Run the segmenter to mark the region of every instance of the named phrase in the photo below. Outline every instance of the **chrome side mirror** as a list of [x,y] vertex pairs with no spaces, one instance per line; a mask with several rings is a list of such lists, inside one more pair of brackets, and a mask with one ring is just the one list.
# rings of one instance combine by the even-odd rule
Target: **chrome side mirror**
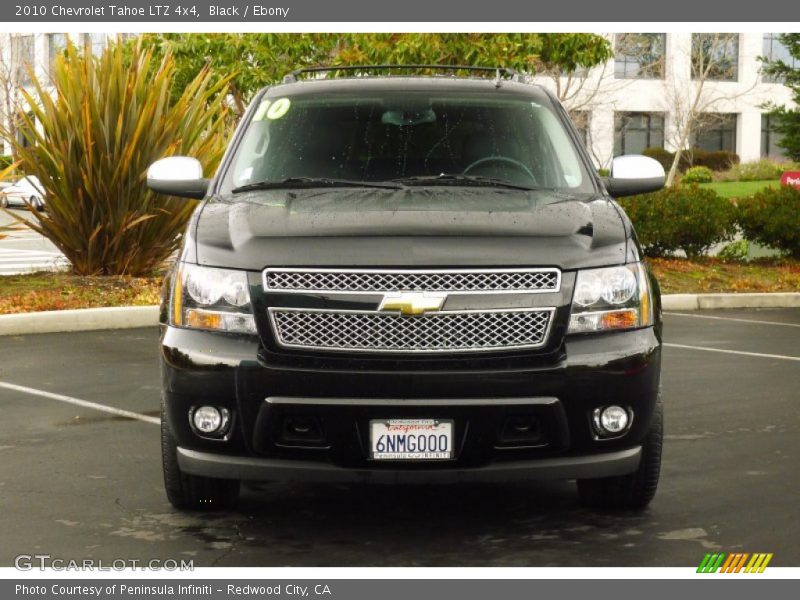
[[656,191],[663,188],[666,180],[665,172],[661,164],[652,158],[640,155],[627,155],[613,158],[610,177],[604,179],[605,188],[611,196],[616,198]]
[[209,180],[203,178],[203,171],[200,163],[196,158],[181,156],[174,156],[161,159],[155,162],[147,170],[147,184],[150,189],[158,193],[182,197],[198,199],[204,198],[208,190]]

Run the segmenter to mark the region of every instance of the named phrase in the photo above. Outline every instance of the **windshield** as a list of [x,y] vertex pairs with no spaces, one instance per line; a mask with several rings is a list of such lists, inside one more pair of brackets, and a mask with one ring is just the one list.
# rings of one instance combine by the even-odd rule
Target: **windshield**
[[328,185],[338,185],[394,182],[406,185],[506,186],[527,189],[553,189],[577,193],[592,193],[595,188],[571,139],[549,102],[535,102],[528,98],[489,97],[484,93],[478,95],[396,91],[379,93],[276,96],[264,98],[257,107],[225,177],[222,190],[251,189],[261,184],[307,185],[321,179]]

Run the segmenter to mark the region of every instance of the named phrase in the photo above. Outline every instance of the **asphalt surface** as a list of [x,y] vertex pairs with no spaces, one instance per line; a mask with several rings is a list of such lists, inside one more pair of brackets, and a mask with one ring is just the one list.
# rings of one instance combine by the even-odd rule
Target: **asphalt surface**
[[[167,504],[162,488],[158,426],[0,387],[0,531],[0,566],[12,566],[15,555],[42,553],[65,559],[191,559],[199,566],[696,566],[707,551],[774,552],[773,566],[800,566],[800,466],[800,359],[800,310],[722,311],[666,316],[666,342],[693,347],[665,347],[663,380],[667,437],[660,490],[648,511],[636,514],[592,512],[579,506],[572,482],[444,487],[384,487],[300,485],[271,485],[245,490],[239,509],[229,513],[178,513]],[[0,380],[153,416],[158,415],[159,395],[156,329],[0,338]]]
[[[14,230],[0,233],[0,275],[16,274],[34,271],[59,269],[69,264],[62,253],[48,240],[32,230],[25,227],[20,226]],[[0,210],[0,227],[15,225],[16,221],[4,211]],[[8,209],[13,215],[30,220],[31,216],[29,210],[14,207]]]

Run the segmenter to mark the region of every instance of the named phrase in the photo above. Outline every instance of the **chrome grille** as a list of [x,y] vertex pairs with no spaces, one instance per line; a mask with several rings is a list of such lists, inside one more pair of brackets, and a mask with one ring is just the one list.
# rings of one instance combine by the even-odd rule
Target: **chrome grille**
[[406,291],[427,291],[461,293],[522,293],[557,292],[560,288],[560,271],[556,269],[530,269],[440,270],[380,270],[358,269],[351,270],[331,269],[292,269],[270,268],[264,272],[264,287],[266,291],[352,293],[386,293]]
[[540,347],[546,342],[554,309],[513,309],[436,312],[411,317],[393,313],[382,313],[367,311],[337,311],[317,309],[270,308],[270,318],[278,343],[284,347],[315,350],[361,352],[396,353],[477,352]]

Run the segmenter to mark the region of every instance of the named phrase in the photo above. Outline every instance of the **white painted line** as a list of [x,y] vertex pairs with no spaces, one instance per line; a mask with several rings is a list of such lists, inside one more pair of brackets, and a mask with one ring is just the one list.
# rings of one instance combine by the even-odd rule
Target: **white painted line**
[[668,343],[662,344],[667,347],[713,352],[746,356],[794,361],[800,362],[800,356],[795,356],[771,354],[759,353],[733,350],[707,347]]
[[673,312],[665,312],[664,314],[668,315],[686,317],[731,321],[756,324],[796,327],[800,327],[800,324],[796,323],[787,323],[771,321],[748,319],[729,317],[725,317],[697,314],[693,314]]
[[138,413],[68,396],[10,383],[0,381],[0,388],[6,389],[40,397],[46,398],[111,414],[154,424],[160,425],[160,419],[155,417]]

